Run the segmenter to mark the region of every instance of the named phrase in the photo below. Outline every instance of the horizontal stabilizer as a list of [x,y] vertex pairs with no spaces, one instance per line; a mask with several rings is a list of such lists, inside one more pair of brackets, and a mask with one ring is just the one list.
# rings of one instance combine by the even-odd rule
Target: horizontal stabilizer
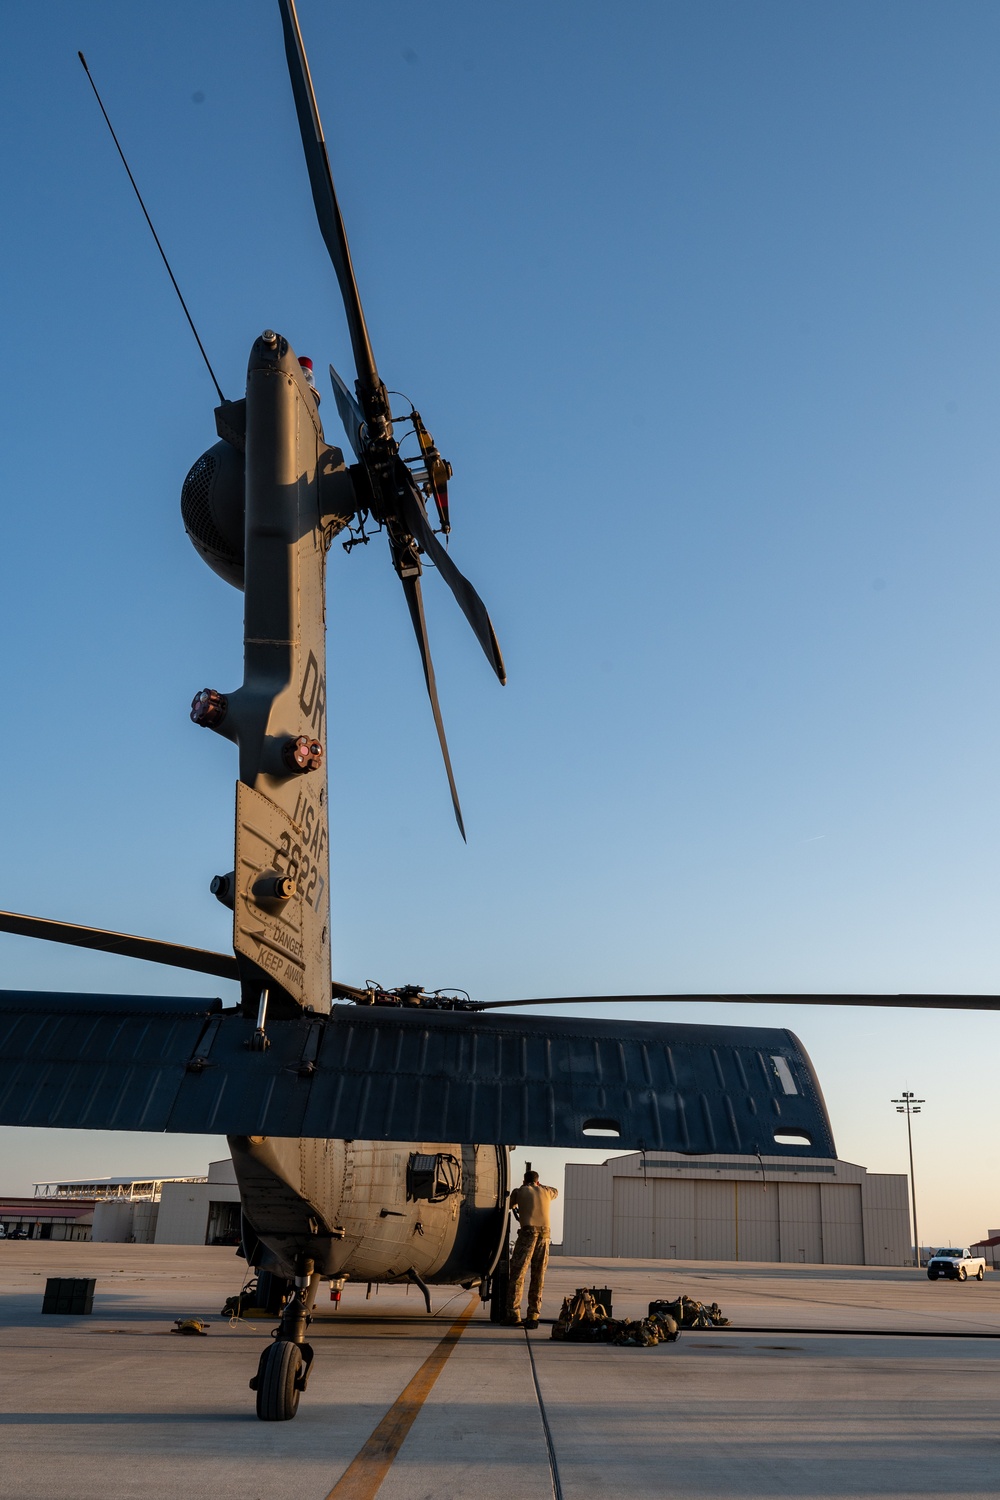
[[0,991],[0,1123],[31,1126],[163,1131],[171,1128],[169,1121],[180,1089],[210,1020],[222,1011],[221,1000],[183,997],[116,996]]
[[266,1051],[252,1049],[253,1021],[212,1001],[6,993],[0,993],[0,1124],[375,1140],[424,1140],[540,1146],[835,1156],[835,1147],[822,1095],[809,1059],[793,1033],[780,1029],[477,1014],[340,1006],[330,1013],[268,1023]]

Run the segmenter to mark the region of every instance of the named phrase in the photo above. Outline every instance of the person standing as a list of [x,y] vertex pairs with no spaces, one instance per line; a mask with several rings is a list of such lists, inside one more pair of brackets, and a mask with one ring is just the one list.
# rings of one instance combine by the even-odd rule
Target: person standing
[[528,1329],[537,1329],[550,1245],[550,1202],[558,1196],[558,1189],[540,1184],[538,1172],[526,1171],[522,1185],[511,1192],[510,1207],[519,1227],[511,1259],[506,1323],[511,1326],[521,1326],[520,1308],[526,1271],[530,1263],[530,1278],[528,1296],[528,1316],[523,1326]]

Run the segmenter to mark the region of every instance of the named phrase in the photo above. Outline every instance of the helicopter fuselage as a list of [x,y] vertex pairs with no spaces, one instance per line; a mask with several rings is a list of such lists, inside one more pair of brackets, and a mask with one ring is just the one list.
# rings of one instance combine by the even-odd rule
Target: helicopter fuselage
[[290,1279],[309,1261],[320,1278],[384,1282],[419,1279],[428,1283],[479,1283],[493,1271],[506,1239],[508,1152],[504,1146],[249,1137],[229,1137],[246,1225],[246,1253],[260,1268]]

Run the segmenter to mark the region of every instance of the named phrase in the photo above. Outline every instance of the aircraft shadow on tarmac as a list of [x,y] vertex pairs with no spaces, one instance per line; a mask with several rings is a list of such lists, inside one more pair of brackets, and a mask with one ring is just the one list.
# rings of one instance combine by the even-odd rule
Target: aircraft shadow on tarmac
[[191,1424],[202,1425],[218,1423],[253,1425],[254,1414],[235,1410],[215,1413],[201,1411],[186,1413],[143,1412],[129,1413],[111,1411],[101,1412],[32,1412],[26,1413],[6,1412],[0,1413],[0,1427],[7,1426],[63,1425],[98,1426],[184,1425]]

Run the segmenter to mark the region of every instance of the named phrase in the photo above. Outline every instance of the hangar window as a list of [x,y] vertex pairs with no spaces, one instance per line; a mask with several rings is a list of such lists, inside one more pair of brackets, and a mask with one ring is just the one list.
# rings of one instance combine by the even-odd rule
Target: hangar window
[[441,1201],[461,1190],[462,1182],[461,1164],[457,1158],[449,1154],[410,1153],[407,1169],[407,1196],[409,1200]]

